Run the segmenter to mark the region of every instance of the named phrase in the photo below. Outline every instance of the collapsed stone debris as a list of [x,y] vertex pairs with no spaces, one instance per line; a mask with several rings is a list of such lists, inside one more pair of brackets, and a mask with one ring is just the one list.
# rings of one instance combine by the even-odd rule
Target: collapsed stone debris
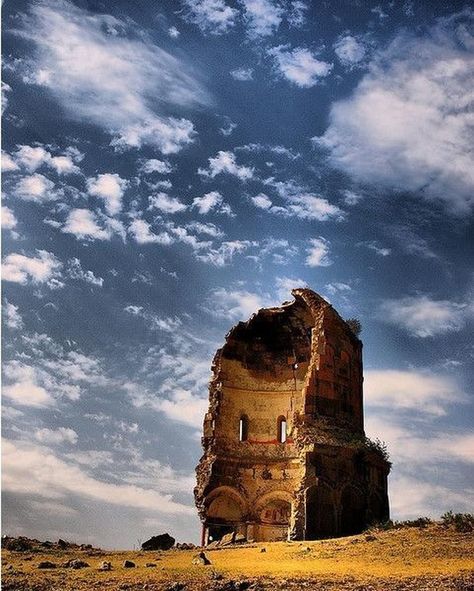
[[204,453],[197,468],[196,502],[203,526],[202,545],[237,536],[248,541],[307,540],[359,533],[371,522],[388,520],[389,516],[387,482],[390,466],[385,449],[367,439],[364,432],[363,401],[362,345],[351,324],[346,323],[327,301],[310,289],[293,289],[294,301],[275,308],[261,309],[246,322],[240,322],[227,334],[225,344],[215,355],[209,389],[209,410],[205,416],[202,441]]

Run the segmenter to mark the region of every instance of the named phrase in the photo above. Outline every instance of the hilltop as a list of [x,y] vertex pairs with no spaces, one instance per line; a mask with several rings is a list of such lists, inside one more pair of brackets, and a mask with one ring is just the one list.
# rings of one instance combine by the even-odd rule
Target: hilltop
[[[237,591],[296,590],[303,589],[323,591],[474,591],[474,536],[472,531],[464,532],[436,523],[424,523],[420,520],[420,526],[386,530],[373,530],[357,536],[309,542],[282,542],[249,544],[204,550],[210,565],[204,565],[198,557],[200,549],[174,549],[164,552],[122,551],[106,551],[84,546],[68,546],[62,549],[56,544],[49,548],[35,546],[33,551],[2,550],[3,566],[2,590],[7,591],[50,591],[57,588],[63,591],[89,591],[93,589],[105,589],[109,591]],[[55,568],[39,569],[38,564],[46,562],[54,563]],[[75,559],[89,565],[82,568],[73,568]],[[98,570],[104,562],[111,562],[111,570]],[[122,565],[126,560],[134,562],[134,567],[126,568]]]

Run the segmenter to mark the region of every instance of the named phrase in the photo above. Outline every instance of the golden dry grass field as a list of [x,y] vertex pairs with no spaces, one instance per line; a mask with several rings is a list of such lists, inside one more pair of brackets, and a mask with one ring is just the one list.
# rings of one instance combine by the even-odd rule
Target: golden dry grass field
[[[225,591],[303,589],[323,591],[361,591],[442,590],[474,591],[474,533],[458,533],[437,524],[424,528],[406,528],[398,530],[382,531],[344,538],[309,542],[289,542],[263,543],[204,551],[212,564],[206,566],[193,564],[193,559],[200,550],[171,550],[164,552],[134,552],[75,550],[28,552],[2,551],[3,564],[2,589],[6,591],[87,591],[97,589],[128,591]],[[60,566],[69,559],[80,559],[88,563],[89,567],[76,570]],[[44,570],[38,569],[38,563],[46,560],[56,563],[57,568]],[[111,561],[112,570],[103,572],[97,569],[103,561]],[[135,562],[135,568],[123,568],[124,559]],[[152,562],[156,566],[145,566]]]

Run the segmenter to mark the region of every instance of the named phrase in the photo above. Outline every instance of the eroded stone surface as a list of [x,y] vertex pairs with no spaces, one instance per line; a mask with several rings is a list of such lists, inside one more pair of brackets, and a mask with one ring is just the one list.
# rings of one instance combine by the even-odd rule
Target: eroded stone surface
[[230,534],[244,535],[247,540],[312,539],[360,532],[369,522],[389,519],[387,480],[390,466],[383,453],[366,440],[364,432],[362,381],[362,343],[328,302],[309,289],[292,290],[295,300],[280,307],[260,310],[247,321],[238,323],[227,335],[225,344],[215,355],[209,389],[209,409],[204,421],[202,444],[205,452],[197,469],[196,502],[203,525],[203,543],[208,544]]

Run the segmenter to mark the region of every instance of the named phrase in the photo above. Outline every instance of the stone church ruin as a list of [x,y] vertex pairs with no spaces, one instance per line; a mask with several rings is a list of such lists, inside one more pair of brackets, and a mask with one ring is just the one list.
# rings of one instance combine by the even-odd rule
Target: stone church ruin
[[384,447],[367,439],[364,433],[363,400],[362,343],[349,324],[342,319],[329,303],[310,289],[293,289],[294,302],[286,302],[280,307],[261,309],[246,322],[240,322],[229,331],[223,347],[217,351],[212,365],[213,374],[209,388],[209,410],[205,416],[202,442],[204,453],[197,468],[196,502],[203,525],[203,546],[231,534],[250,541],[307,540],[360,533],[371,522],[388,520],[389,516],[387,482],[390,466]]

